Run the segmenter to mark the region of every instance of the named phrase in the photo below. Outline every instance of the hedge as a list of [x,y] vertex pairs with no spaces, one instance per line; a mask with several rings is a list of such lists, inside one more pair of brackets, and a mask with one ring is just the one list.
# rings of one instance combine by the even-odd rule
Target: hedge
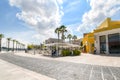
[[62,56],[69,56],[71,52],[68,50],[62,50]]
[[73,50],[73,56],[76,56],[81,54],[82,53],[78,50]]
[[80,55],[82,53],[78,50],[75,50],[71,51],[67,49],[63,49],[65,50],[62,50],[61,55],[64,56],[72,56],[70,55],[75,56]]

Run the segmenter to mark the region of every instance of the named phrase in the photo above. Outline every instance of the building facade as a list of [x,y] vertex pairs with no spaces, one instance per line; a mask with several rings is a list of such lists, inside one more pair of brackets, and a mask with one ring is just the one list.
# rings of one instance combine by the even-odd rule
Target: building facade
[[93,32],[91,33],[86,33],[84,34],[84,38],[82,39],[83,45],[83,52],[88,53],[94,53],[94,33]]
[[[54,38],[50,38],[46,40],[45,41],[46,44],[54,43],[58,43],[58,39]],[[60,42],[62,43],[62,40],[60,38],[59,41]]]
[[104,22],[100,24],[101,25],[94,30],[95,43],[96,51],[99,55],[99,53],[103,54],[101,53],[106,54],[120,54],[120,21],[111,21],[111,18],[107,18]]

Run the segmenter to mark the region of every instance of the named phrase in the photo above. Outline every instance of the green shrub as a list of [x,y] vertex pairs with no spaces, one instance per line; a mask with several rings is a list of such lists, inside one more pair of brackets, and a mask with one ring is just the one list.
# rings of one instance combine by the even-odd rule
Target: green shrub
[[61,54],[62,56],[66,56],[66,51],[64,50],[62,50]]
[[70,51],[66,49],[61,51],[63,52],[62,53],[61,52],[62,56],[70,56]]
[[67,49],[63,49],[65,50],[62,50],[61,55],[64,56],[72,56],[70,55],[76,56],[81,54],[81,52],[80,51],[76,49],[75,51],[74,49],[71,55],[71,51]]
[[73,56],[76,56],[81,54],[82,53],[78,50],[73,50]]

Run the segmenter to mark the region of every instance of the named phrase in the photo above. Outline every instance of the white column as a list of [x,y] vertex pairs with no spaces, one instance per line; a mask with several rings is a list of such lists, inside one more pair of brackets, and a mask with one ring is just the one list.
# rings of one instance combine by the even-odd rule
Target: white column
[[100,48],[99,35],[97,33],[95,36],[95,41],[96,53],[99,54],[100,54]]
[[108,35],[106,35],[106,54],[109,54],[109,46],[108,39]]

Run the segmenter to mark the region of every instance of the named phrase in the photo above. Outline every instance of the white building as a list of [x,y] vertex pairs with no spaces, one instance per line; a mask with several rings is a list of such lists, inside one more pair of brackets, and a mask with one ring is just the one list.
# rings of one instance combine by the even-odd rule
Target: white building
[[[45,41],[46,44],[53,43],[58,43],[58,39],[54,38],[50,38],[46,40]],[[60,40],[59,38],[59,42],[62,42],[61,38]]]
[[94,29],[95,42],[95,46],[98,54],[100,53],[103,54],[101,53],[108,54],[120,54],[120,21],[111,21],[110,17],[109,19],[108,17],[95,31]]

